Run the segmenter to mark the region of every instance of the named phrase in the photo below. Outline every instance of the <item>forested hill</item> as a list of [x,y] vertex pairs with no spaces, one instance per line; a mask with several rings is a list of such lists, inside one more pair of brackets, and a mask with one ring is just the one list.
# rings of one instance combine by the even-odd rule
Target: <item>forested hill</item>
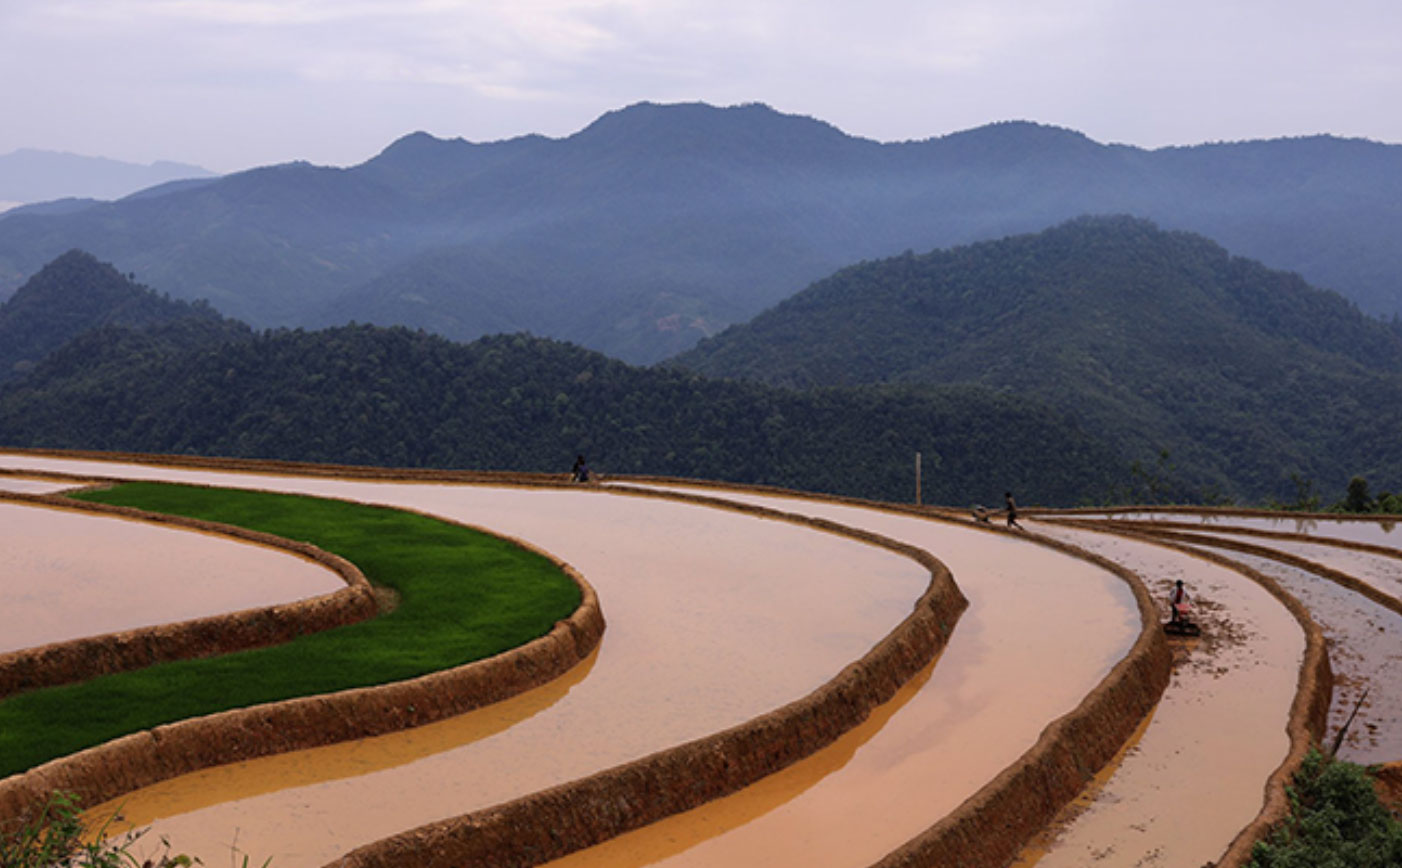
[[1127,458],[1145,460],[1167,449],[1176,475],[1194,489],[1254,498],[1286,493],[1293,473],[1336,491],[1355,472],[1397,486],[1402,475],[1402,333],[1394,326],[1367,317],[1338,295],[1312,288],[1299,278],[1234,256],[1204,238],[1128,218],[1085,218],[1033,235],[872,262],[844,269],[742,326],[734,327],[677,359],[678,364],[712,376],[745,378],[791,386],[886,383],[977,384],[1045,400],[1120,444]]
[[172,347],[147,331],[108,327],[87,333],[49,357],[25,380],[0,390],[0,444],[258,457],[400,466],[566,471],[578,451],[603,473],[651,473],[782,485],[805,489],[909,501],[914,494],[914,454],[923,451],[926,502],[997,504],[1004,489],[1014,489],[1025,503],[1069,504],[1101,500],[1133,482],[1124,465],[1105,447],[1059,415],[1028,401],[979,389],[958,387],[918,393],[875,389],[795,392],[754,384],[714,382],[684,372],[636,368],[574,346],[520,335],[492,337],[465,346],[419,332],[359,325],[316,332],[282,331],[197,349]]
[[206,304],[173,300],[135,283],[87,253],[73,249],[44,267],[0,307],[0,382],[26,372],[51,351],[85,331],[102,325],[147,326],[184,320],[196,321],[185,329],[209,339],[221,333],[232,336],[250,331],[244,325],[225,320]]
[[576,134],[558,140],[535,136],[482,144],[411,134],[362,165],[338,170],[295,163],[152,191],[122,201],[0,215],[0,297],[67,248],[85,248],[181,298],[202,298],[256,326],[322,326],[354,320],[423,327],[463,341],[491,332],[520,330],[570,340],[636,363],[659,360],[771,306],[813,281],[855,261],[1038,230],[1081,214],[1130,213],[1207,235],[1232,249],[1344,293],[1372,313],[1401,313],[1402,147],[1326,136],[1154,150],[1099,144],[1073,131],[1025,123],[1004,123],[922,141],[883,144],[853,137],[821,122],[756,106],[638,105],[607,114]]

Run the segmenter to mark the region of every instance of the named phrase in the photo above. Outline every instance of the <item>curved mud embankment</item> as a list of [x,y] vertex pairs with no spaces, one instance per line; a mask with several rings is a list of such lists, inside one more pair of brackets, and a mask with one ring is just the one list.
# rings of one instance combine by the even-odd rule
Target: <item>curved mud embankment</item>
[[[538,488],[547,486],[563,490],[567,488],[571,488],[576,492],[580,494],[586,493],[583,486],[561,486],[557,484],[552,485],[548,482],[545,482],[538,478],[522,478],[519,483],[514,482],[504,485],[498,480],[494,480],[495,485],[504,489],[517,484],[521,487],[530,488]],[[843,533],[836,526],[824,527],[815,522],[801,521],[794,521],[793,524],[800,524],[810,528],[818,527],[817,528],[831,532],[837,532],[846,537],[851,537],[851,534]],[[785,744],[793,744],[793,739],[790,735],[785,735],[777,742],[772,745],[770,749],[774,754],[786,749]],[[877,672],[863,674],[863,683],[869,687],[873,685],[879,685],[881,676],[885,673]],[[893,656],[900,656],[901,643],[886,642],[883,647],[893,649]],[[855,698],[851,695],[852,691],[849,689],[847,694],[850,694],[841,700],[849,703],[856,702],[859,704],[867,704],[865,699]],[[94,471],[92,467],[75,467],[74,469],[83,471],[90,475],[94,475],[101,472],[101,470]],[[910,597],[902,597],[905,601],[902,607],[909,613]],[[440,496],[439,500],[443,500],[446,504],[454,502],[452,496]],[[863,614],[863,620],[869,620],[873,614],[880,614],[875,611]],[[921,661],[908,668],[912,671],[919,671]],[[716,579],[724,581],[732,581],[731,577],[725,576],[717,576]],[[928,662],[928,654],[924,651],[919,651],[918,656],[924,657]],[[929,583],[929,575],[928,568],[922,571],[925,573],[925,582]],[[950,624],[948,621],[940,626],[947,632],[949,628]],[[888,627],[882,629],[882,635],[889,635],[890,628]],[[591,550],[596,547],[596,543],[590,541],[589,546]],[[852,657],[843,657],[839,663],[847,661],[852,659]],[[854,718],[858,719],[862,716],[861,712],[854,713]],[[801,587],[801,581],[795,584],[794,591]],[[742,512],[755,513],[760,511],[751,509]],[[782,759],[771,758],[769,761],[778,761],[782,762]],[[850,637],[840,637],[844,641],[848,641]],[[830,679],[832,674],[828,674],[823,677]],[[786,542],[785,545],[792,545],[794,542]],[[681,644],[690,644],[688,639]],[[650,546],[649,553],[652,549],[658,546]],[[429,489],[433,488],[431,485],[424,488]],[[866,649],[870,649],[871,645],[866,645]],[[679,500],[679,498],[668,498],[674,500]],[[173,470],[173,475],[179,472]],[[720,558],[719,562],[726,559]],[[602,494],[602,492],[594,492],[598,494]],[[886,690],[888,694],[892,690]],[[445,491],[444,495],[450,494]],[[636,513],[637,509],[632,512]],[[570,536],[566,533],[566,537]],[[914,566],[913,562],[910,566]],[[850,586],[850,582],[846,583]],[[769,516],[772,518],[776,516]]]
[[617,767],[488,809],[415,829],[355,850],[336,862],[337,868],[364,868],[410,864],[432,868],[470,864],[502,866],[535,866],[736,791],[823,748],[860,723],[939,653],[967,603],[946,568],[928,553],[834,523],[696,496],[649,493],[645,496],[686,500],[769,517],[778,517],[853,536],[912,557],[931,570],[931,582],[910,616],[866,655],[806,697],[744,724]]
[[1300,532],[1273,530],[1243,525],[1194,524],[1189,522],[1164,521],[1155,519],[1131,520],[1109,518],[1107,522],[1136,527],[1145,527],[1157,531],[1180,531],[1192,534],[1237,535],[1284,541],[1301,542],[1338,548],[1402,560],[1402,551],[1396,548],[1358,540],[1327,536],[1318,536]]
[[1105,528],[1103,522],[1065,521],[1067,525],[1094,528],[1097,524],[1109,532],[1166,546],[1240,572],[1262,587],[1283,605],[1300,625],[1305,637],[1305,652],[1300,667],[1296,692],[1285,727],[1290,743],[1289,753],[1264,784],[1264,804],[1257,817],[1240,832],[1217,862],[1218,868],[1236,868],[1249,861],[1252,847],[1289,813],[1289,803],[1286,787],[1308,752],[1323,736],[1327,723],[1333,683],[1324,635],[1305,607],[1273,578],[1213,552],[1195,548],[1173,540],[1168,534],[1116,527]]
[[[493,864],[535,864],[574,847],[560,837],[582,840],[645,821],[650,800],[671,798],[674,790],[712,788],[722,778],[765,773],[757,769],[730,769],[732,760],[718,752],[731,749],[713,740],[738,734],[733,730],[687,745],[700,753],[681,763],[670,750],[635,763],[504,805],[392,838],[366,849],[385,848],[378,858],[359,850],[368,865],[400,860],[421,864],[457,864],[463,853],[491,852]],[[1017,824],[1046,822],[1033,819],[1068,788],[1073,796],[1097,766],[1091,760],[1101,742],[1108,740],[1107,760],[1120,747],[1124,736],[1111,734],[1126,720],[1131,732],[1158,695],[1142,688],[1154,682],[1162,660],[1163,681],[1167,680],[1167,649],[1156,627],[1112,673],[1128,691],[1116,694],[1110,678],[1069,717],[1050,728],[1025,759],[999,777],[956,813],[893,857],[891,864],[1003,864],[995,852],[1022,834]],[[733,744],[764,765],[769,762],[761,753],[786,751],[795,740],[814,736],[827,724],[790,706],[773,714],[790,713],[787,721],[774,721]],[[521,475],[510,481],[530,486],[544,484],[546,477]],[[575,817],[577,798],[592,806],[585,817]],[[711,796],[681,792],[680,797],[703,801]],[[368,478],[407,478],[403,474],[364,475]],[[519,820],[532,826],[512,831],[512,824]],[[231,469],[216,461],[197,465]],[[441,473],[439,481],[460,481]],[[504,475],[492,475],[492,482],[502,483]],[[361,476],[352,469],[345,476]]]
[[[1019,849],[1022,837],[1036,831],[1065,801],[1080,791],[1102,756],[1113,756],[1126,736],[1152,708],[1169,677],[1170,659],[1150,597],[1131,573],[1071,546],[1052,541],[1046,546],[1093,563],[1130,587],[1139,616],[1127,654],[1117,653],[1114,665],[1065,708],[1075,707],[1037,737],[1038,725],[1021,745],[1037,743],[1030,750],[1020,747],[988,773],[993,776],[1007,761],[1015,764],[989,787],[970,786],[966,792],[980,791],[956,810],[955,820],[903,847],[898,864],[947,864],[1000,866]],[[768,814],[732,829],[747,840],[751,852],[781,853],[769,838],[761,845],[754,827],[763,826],[781,836],[822,815],[827,823],[845,819],[836,795],[816,796],[826,781],[792,800],[800,803],[812,795],[809,814],[785,801],[786,820],[767,825]],[[736,815],[721,820],[705,809],[685,823],[618,847],[607,855],[591,855],[587,864],[609,864],[610,857],[624,864],[644,864],[638,853],[672,852],[670,841],[695,829],[697,838],[710,838],[716,830],[737,822]],[[704,855],[689,850],[681,864],[724,864],[739,857],[740,844],[710,847]],[[872,860],[949,810],[941,807],[878,850],[867,844]],[[731,488],[768,497],[777,495],[801,502],[825,502],[849,509],[851,502],[749,488]],[[923,521],[930,516],[905,508],[860,504],[860,508]],[[881,532],[938,551],[899,530],[873,526]],[[967,528],[967,532],[979,532],[1025,541],[1025,536],[995,529]],[[827,510],[823,516],[852,527],[861,521]],[[934,680],[947,665],[960,665],[943,658],[936,666]],[[895,763],[891,744],[887,746],[882,760]],[[854,819],[853,834],[861,838],[861,818]],[[412,854],[407,847],[394,856],[407,860]],[[929,787],[938,791],[939,781],[930,781]],[[938,522],[968,527],[965,522]],[[911,762],[928,764],[927,756]],[[986,631],[980,641],[993,641]],[[523,858],[518,864],[538,864]],[[748,818],[747,810],[735,810]]]
[[[875,868],[918,868],[957,865],[973,868],[1003,868],[1122,748],[1126,740],[1154,708],[1171,677],[1172,653],[1159,626],[1157,609],[1147,589],[1135,574],[1121,566],[1077,547],[1041,536],[1037,541],[1049,547],[1093,562],[1124,580],[1134,592],[1144,630],[1128,654],[1072,712],[1052,723],[1028,752],[947,817],[876,864]],[[997,534],[1011,531],[986,529]]]
[[344,559],[309,544],[233,526],[75,500],[56,495],[34,495],[0,492],[0,501],[132,520],[203,532],[275,549],[318,563],[340,576],[347,588],[300,601],[59,642],[0,654],[0,699],[22,691],[72,682],[172,660],[211,656],[282,643],[297,636],[361,621],[377,614],[377,605],[372,588],[358,568]]
[[518,540],[510,541],[550,559],[581,587],[581,606],[543,637],[493,657],[405,681],[255,706],[172,723],[120,738],[0,780],[0,819],[32,816],[54,790],[74,792],[84,804],[95,805],[156,782],[225,763],[378,735],[442,720],[518,694],[560,676],[587,657],[599,644],[605,625],[599,601],[591,586],[568,564]]
[[[1142,522],[1132,524],[1111,522],[1131,530],[1143,528],[1145,532],[1181,543],[1209,545],[1278,561],[1321,576],[1390,610],[1402,615],[1402,600],[1348,573],[1289,552],[1221,536],[1212,529],[1190,530],[1177,523]],[[1402,552],[1384,547],[1347,540],[1322,539],[1304,534],[1230,529],[1231,534],[1244,534],[1285,541],[1310,543],[1402,560]]]
[[1374,783],[1375,787],[1380,799],[1398,818],[1402,820],[1402,760],[1381,766],[1378,771]]

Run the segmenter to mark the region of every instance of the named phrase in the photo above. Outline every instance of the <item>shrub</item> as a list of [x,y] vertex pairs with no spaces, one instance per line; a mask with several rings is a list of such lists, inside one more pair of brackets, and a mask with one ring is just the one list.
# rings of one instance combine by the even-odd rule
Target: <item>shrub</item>
[[1385,868],[1402,865],[1402,824],[1393,818],[1377,798],[1368,771],[1355,764],[1331,759],[1315,750],[1307,757],[1288,790],[1292,807],[1290,815],[1271,834],[1268,839],[1255,845],[1250,868]]
[[132,831],[115,840],[107,840],[107,824],[89,834],[81,818],[78,800],[70,793],[54,792],[37,817],[30,821],[20,820],[16,829],[0,829],[0,868],[175,868],[199,863],[184,854],[170,855],[168,843],[162,840],[162,855],[140,862],[130,852],[132,845],[143,836],[145,830]]

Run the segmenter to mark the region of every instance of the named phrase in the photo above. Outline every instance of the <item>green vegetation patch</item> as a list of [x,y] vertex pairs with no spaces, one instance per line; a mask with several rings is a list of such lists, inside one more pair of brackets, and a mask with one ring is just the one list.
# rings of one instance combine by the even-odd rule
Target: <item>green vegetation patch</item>
[[1312,752],[1306,759],[1288,791],[1291,803],[1291,814],[1265,841],[1256,844],[1248,868],[1386,868],[1402,865],[1402,826],[1379,801],[1366,768],[1355,764],[1329,759],[1319,752]]
[[290,643],[209,658],[173,662],[17,695],[0,702],[0,778],[128,733],[179,720],[255,704],[407,679],[494,655],[546,634],[558,620],[568,617],[582,602],[579,587],[550,560],[499,538],[435,519],[398,510],[311,497],[155,483],[133,483],[81,495],[83,499],[232,524],[311,543],[354,562],[373,584],[393,588],[401,597],[397,609],[368,621],[300,637]]

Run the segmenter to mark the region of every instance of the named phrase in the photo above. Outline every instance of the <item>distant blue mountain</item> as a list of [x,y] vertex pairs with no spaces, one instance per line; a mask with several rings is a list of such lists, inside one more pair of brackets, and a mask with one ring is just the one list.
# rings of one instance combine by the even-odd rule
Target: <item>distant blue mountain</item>
[[1324,136],[1152,150],[1100,144],[1072,130],[1012,121],[922,141],[884,144],[851,136],[816,119],[782,114],[767,107],[639,104],[607,114],[566,139],[529,136],[487,144],[408,135],[362,165],[340,170],[299,163],[268,167],[59,214],[22,213],[0,218],[0,297],[64,251],[78,246],[179,298],[203,298],[254,326],[321,326],[353,321],[421,327],[461,341],[500,331],[522,331],[572,341],[632,362],[658,361],[777,303],[810,283],[854,262],[1031,232],[1086,214],[1128,214],[1204,235],[1233,251],[1344,294],[1368,314],[1402,314],[1402,146]]
[[198,166],[164,161],[143,165],[104,158],[33,149],[22,149],[0,156],[0,202],[28,204],[61,199],[118,199],[146,188],[176,180],[214,177],[214,173]]

